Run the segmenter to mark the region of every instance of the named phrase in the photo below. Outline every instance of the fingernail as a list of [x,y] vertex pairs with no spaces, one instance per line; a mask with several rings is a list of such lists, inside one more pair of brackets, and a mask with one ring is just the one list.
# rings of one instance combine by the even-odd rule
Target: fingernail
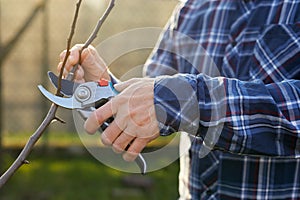
[[130,152],[131,153],[127,152],[123,154],[123,159],[128,162],[131,162],[135,160],[138,154]]
[[123,150],[114,146],[112,147],[114,148],[112,148],[115,153],[119,154],[123,152]]
[[116,83],[115,85],[114,83],[114,88],[118,91],[120,91],[122,88],[123,83]]
[[92,113],[89,118],[85,121],[84,126],[85,131],[90,134],[94,134],[98,129],[99,128],[99,124],[95,113]]
[[103,134],[102,132],[101,136],[101,140],[104,145],[109,146],[113,144],[110,142],[104,132]]

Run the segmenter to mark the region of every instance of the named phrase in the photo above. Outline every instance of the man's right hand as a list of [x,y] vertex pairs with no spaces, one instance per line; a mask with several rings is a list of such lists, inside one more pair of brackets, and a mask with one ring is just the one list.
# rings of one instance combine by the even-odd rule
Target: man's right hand
[[[99,55],[97,51],[94,47],[90,45],[90,46],[84,49],[81,54],[81,62],[78,66],[78,68],[76,72],[75,73],[74,81],[81,83],[91,81],[97,81],[103,78],[107,80],[111,81],[111,79],[109,75],[109,71],[105,63]],[[70,54],[66,63],[64,70],[63,76],[66,77],[67,75],[71,70],[78,62],[79,58],[79,52],[81,49],[83,45],[82,44],[78,44],[76,45],[70,49]],[[64,50],[60,55],[60,61],[57,68],[59,72],[61,68],[66,54],[66,50]]]

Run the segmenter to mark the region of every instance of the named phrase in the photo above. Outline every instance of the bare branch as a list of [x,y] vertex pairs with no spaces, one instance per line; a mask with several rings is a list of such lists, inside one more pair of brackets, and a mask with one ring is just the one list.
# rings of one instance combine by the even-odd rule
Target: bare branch
[[54,117],[57,110],[58,106],[54,104],[52,104],[47,115],[44,120],[33,135],[30,137],[25,146],[17,158],[14,162],[9,168],[0,178],[0,188],[2,188],[2,187],[9,179],[22,165],[26,163],[26,159],[31,152],[34,146],[39,139],[42,135],[45,130],[51,122]]
[[103,15],[99,20],[97,23],[96,28],[95,26],[94,30],[82,48],[82,50],[88,47],[93,41],[97,36],[98,33],[103,24],[110,13],[115,4],[115,0],[111,0],[108,7],[107,8]]
[[[4,187],[3,186],[18,169],[24,164],[30,164],[26,159],[31,152],[33,148],[36,143],[53,120],[58,120],[64,122],[57,117],[56,116],[56,112],[58,108],[58,105],[52,104],[46,116],[41,124],[38,128],[29,139],[21,152],[17,158],[11,166],[4,173],[0,178],[0,188]],[[60,71],[59,80],[61,82],[64,67],[69,56],[72,38],[74,34],[77,20],[80,6],[82,0],[79,0],[76,5],[76,9],[71,28],[71,31],[67,41],[67,52],[63,64],[62,70]],[[96,38],[97,34],[101,27],[111,10],[114,4],[115,0],[111,0],[108,8],[98,22],[96,27],[90,37],[85,44],[85,48]],[[60,96],[61,84],[60,83],[56,93]],[[69,80],[72,80],[74,76],[72,76]],[[81,51],[82,53],[83,47]],[[79,61],[78,63],[80,63],[80,59]]]
[[62,119],[56,116],[55,117],[53,120],[54,121],[52,122],[57,121],[63,124],[66,124],[66,122]]
[[29,164],[31,163],[27,160],[25,160],[24,159],[23,164]]
[[71,43],[73,36],[74,35],[77,21],[80,7],[82,0],[79,0],[76,5],[76,8],[75,13],[71,27],[71,30],[69,36],[67,40],[67,46],[66,53],[59,76],[58,85],[56,93],[56,95],[60,96],[61,86],[61,81],[63,74],[64,69],[68,58],[70,54]]
[[69,80],[73,80],[74,77],[79,64],[81,63],[81,55],[82,51],[90,45],[94,40],[96,38],[99,31],[106,19],[110,13],[115,4],[115,0],[110,0],[109,6],[107,8],[102,16],[98,21],[96,26],[95,27],[92,33],[89,37],[87,41],[86,41],[84,45],[81,49],[79,53],[79,59],[77,63],[72,69],[68,75],[67,78]]

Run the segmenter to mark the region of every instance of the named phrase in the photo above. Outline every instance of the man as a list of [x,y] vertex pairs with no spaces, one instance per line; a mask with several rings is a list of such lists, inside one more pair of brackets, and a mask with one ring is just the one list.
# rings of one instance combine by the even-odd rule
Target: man
[[[177,7],[158,43],[156,48],[146,64],[147,75],[156,78],[134,79],[114,85],[121,93],[95,112],[85,123],[86,130],[91,133],[95,132],[101,123],[111,116],[115,115],[115,120],[102,134],[102,141],[111,146],[117,152],[123,152],[124,160],[132,161],[147,143],[161,135],[167,135],[179,131],[184,131],[190,134],[191,147],[187,155],[187,172],[181,173],[189,178],[181,176],[181,181],[189,181],[182,184],[180,199],[300,199],[300,87],[300,6],[300,1],[263,0],[259,1],[249,0],[224,1],[210,0],[188,0]],[[77,74],[78,81],[94,80],[103,77],[112,79],[101,60],[91,46],[82,53],[82,65]],[[70,70],[72,65],[78,61],[78,47],[74,47],[65,72]],[[132,142],[130,148],[124,153],[126,146]],[[89,78],[96,73],[97,77]]]

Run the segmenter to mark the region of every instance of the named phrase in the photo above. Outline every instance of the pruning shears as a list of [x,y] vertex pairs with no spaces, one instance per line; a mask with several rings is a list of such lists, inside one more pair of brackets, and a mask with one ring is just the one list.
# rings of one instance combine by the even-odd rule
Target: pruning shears
[[[81,117],[85,120],[89,117],[92,112],[103,105],[119,93],[115,90],[113,84],[106,80],[101,80],[97,82],[92,82],[78,83],[64,79],[61,79],[61,92],[65,97],[56,96],[48,91],[41,85],[38,86],[39,89],[44,96],[49,100],[55,104],[64,108],[71,109],[75,109],[79,113]],[[147,165],[145,160],[142,154],[138,154],[137,158],[135,160],[140,169],[142,174],[145,174],[147,170]],[[48,76],[52,84],[57,88],[58,86],[58,77],[52,72],[48,72]],[[109,125],[113,121],[113,117],[112,117],[103,123],[99,129],[100,132],[104,131]]]

